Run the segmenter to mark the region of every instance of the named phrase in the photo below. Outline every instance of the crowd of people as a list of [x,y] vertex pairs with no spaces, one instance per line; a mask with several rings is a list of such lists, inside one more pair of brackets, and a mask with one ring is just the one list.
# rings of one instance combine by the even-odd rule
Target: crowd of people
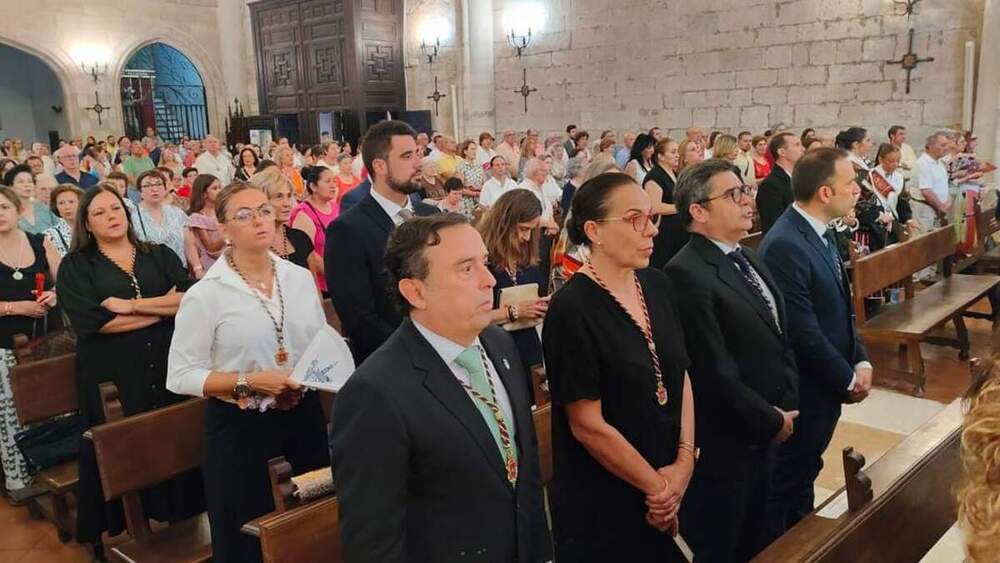
[[[28,487],[32,478],[14,438],[19,431],[9,382],[14,334],[41,337],[67,323],[77,338],[79,403],[84,429],[104,422],[97,385],[115,382],[127,416],[196,396],[211,397],[205,420],[206,455],[202,467],[146,492],[147,514],[167,523],[208,509],[215,561],[259,561],[257,540],[239,532],[244,523],[274,509],[266,460],[284,455],[298,473],[332,464],[339,500],[343,551],[347,561],[453,560],[461,553],[480,553],[495,561],[682,561],[674,536],[681,534],[700,561],[747,561],[813,509],[813,487],[843,404],[864,401],[871,387],[872,367],[853,323],[846,245],[871,253],[899,240],[905,230],[924,230],[971,215],[990,166],[976,159],[974,135],[945,129],[928,136],[919,159],[900,125],[876,148],[868,130],[852,126],[832,137],[778,126],[762,133],[689,130],[678,140],[658,129],[596,137],[571,124],[562,135],[483,133],[473,140],[415,131],[403,121],[384,121],[371,127],[357,149],[329,138],[304,150],[283,137],[268,147],[239,143],[227,148],[215,137],[169,144],[148,128],[145,137],[67,142],[50,156],[45,144],[0,144],[0,452],[8,491]],[[328,297],[340,318],[358,369],[334,400],[329,436],[317,396],[290,379],[290,371],[325,322],[321,301]],[[104,502],[92,445],[80,439],[77,540],[94,545],[125,527],[120,504]],[[546,523],[531,411],[532,366],[544,364],[553,403],[551,531]],[[764,232],[759,254],[740,243],[748,232]]]

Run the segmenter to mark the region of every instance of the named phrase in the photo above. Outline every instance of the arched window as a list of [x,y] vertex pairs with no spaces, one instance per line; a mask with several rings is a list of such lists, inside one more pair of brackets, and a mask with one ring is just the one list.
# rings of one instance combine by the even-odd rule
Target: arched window
[[192,138],[203,138],[209,133],[204,84],[200,75],[188,57],[173,47],[160,43],[153,43],[137,51],[127,62],[122,78],[121,89],[125,134],[134,140],[144,137],[150,127],[165,141],[177,143],[185,136]]

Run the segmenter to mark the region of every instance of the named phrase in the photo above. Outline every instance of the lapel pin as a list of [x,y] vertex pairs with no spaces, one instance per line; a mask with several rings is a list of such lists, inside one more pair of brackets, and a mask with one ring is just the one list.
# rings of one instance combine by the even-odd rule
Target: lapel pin
[[511,368],[509,363],[507,359],[503,357],[502,361],[505,368],[505,369],[510,370]]

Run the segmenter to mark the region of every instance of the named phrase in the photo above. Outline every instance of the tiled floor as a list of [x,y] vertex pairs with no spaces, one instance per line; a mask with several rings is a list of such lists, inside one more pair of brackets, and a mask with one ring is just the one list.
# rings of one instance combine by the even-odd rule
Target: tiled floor
[[[945,405],[964,394],[970,382],[968,364],[958,361],[956,350],[935,346],[923,346],[928,375],[925,398],[917,399],[910,394],[911,386],[885,380],[879,376],[878,366],[893,359],[894,351],[888,347],[871,347],[869,351],[876,369],[876,388],[864,403],[845,406],[840,424],[824,457],[826,466],[816,482],[816,502],[824,500],[843,485],[841,449],[849,444],[862,452],[870,465],[908,434],[932,417]],[[61,544],[49,522],[31,520],[25,508],[14,508],[0,500],[0,563],[74,563],[91,561],[87,551],[76,543]],[[955,563],[964,560],[960,533],[953,527],[924,559],[921,563]],[[989,355],[992,347],[990,325],[984,321],[970,320],[967,324],[970,332],[973,357]]]

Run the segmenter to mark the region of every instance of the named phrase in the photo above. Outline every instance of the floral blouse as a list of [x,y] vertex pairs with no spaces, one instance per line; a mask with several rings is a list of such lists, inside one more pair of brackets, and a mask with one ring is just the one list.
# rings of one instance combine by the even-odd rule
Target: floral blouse
[[55,248],[63,258],[68,252],[72,241],[72,228],[66,220],[59,218],[56,226],[48,229],[43,233],[46,238],[50,240]]
[[133,227],[139,240],[166,245],[178,256],[182,264],[186,269],[187,265],[185,250],[185,232],[189,225],[189,217],[177,207],[167,204],[161,206],[162,223],[157,221],[142,205],[133,206],[130,211]]

